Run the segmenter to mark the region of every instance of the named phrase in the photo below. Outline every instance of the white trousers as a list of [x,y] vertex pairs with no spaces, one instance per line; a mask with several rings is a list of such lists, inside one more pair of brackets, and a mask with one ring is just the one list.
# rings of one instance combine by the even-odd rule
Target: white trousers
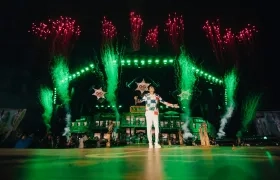
[[154,143],[152,141],[152,127],[154,124],[155,132],[155,143],[156,145],[159,141],[159,120],[158,115],[155,115],[153,111],[146,111],[145,115],[146,117],[147,132],[147,136],[149,143],[150,144]]

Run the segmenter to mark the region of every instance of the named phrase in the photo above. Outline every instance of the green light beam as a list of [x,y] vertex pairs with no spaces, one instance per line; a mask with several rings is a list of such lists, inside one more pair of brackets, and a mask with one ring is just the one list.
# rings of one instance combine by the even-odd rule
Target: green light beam
[[225,90],[226,95],[227,99],[227,107],[232,107],[234,108],[236,104],[235,95],[236,95],[236,91],[239,81],[239,79],[237,75],[237,71],[238,70],[234,69],[233,70],[227,73],[224,78]]
[[42,115],[43,119],[47,129],[47,132],[49,132],[50,128],[51,128],[50,123],[52,117],[53,111],[53,91],[46,87],[41,87],[40,90],[39,95],[39,99],[44,111]]
[[60,56],[54,58],[54,65],[52,69],[52,75],[55,87],[56,87],[57,93],[57,94],[62,101],[64,105],[68,105],[70,101],[69,90],[69,79],[68,81],[69,74],[69,70],[68,66],[64,57]]
[[[189,54],[186,53],[184,48],[181,48],[181,53],[178,58],[178,62],[176,71],[178,80],[177,79],[177,84],[180,90],[181,96],[183,92],[187,92],[190,94],[194,93],[193,92],[193,88],[196,80],[195,72],[193,70],[194,64]],[[189,123],[189,119],[191,115],[191,110],[190,105],[192,97],[193,96],[188,96],[188,98],[186,99],[181,99],[181,107],[183,107],[185,123],[182,127],[184,131],[184,133],[183,137],[186,139],[193,136],[190,131],[188,127]]]
[[56,88],[57,94],[61,100],[65,107],[66,111],[65,122],[66,120],[66,126],[64,129],[63,137],[64,136],[66,136],[68,140],[70,136],[70,133],[71,117],[70,106],[70,101],[69,88],[69,84],[70,82],[68,78],[70,74],[69,73],[69,68],[66,62],[66,59],[62,56],[58,56],[54,58],[54,65],[52,69],[52,77]]
[[[184,49],[182,49],[181,52],[180,57],[179,55],[178,62],[177,75],[179,79],[178,82],[180,92],[188,91],[191,95],[193,92],[193,88],[196,80],[195,72],[193,70],[194,65],[193,61],[189,55],[187,54],[186,53]],[[190,117],[190,108],[191,96],[190,96],[188,100],[182,100],[181,102],[181,106],[186,107],[182,110],[188,115],[186,116]]]
[[106,44],[108,45],[104,45],[104,47],[102,51],[102,61],[104,65],[106,76],[107,74],[107,90],[106,97],[110,105],[113,109],[115,113],[117,119],[118,121],[120,117],[117,106],[116,92],[118,87],[119,69],[119,61],[120,53],[119,53],[117,48],[116,48],[111,44]]
[[242,105],[241,114],[242,112],[242,125],[241,130],[238,131],[237,135],[238,137],[242,136],[242,132],[246,131],[248,127],[248,126],[255,117],[256,113],[257,110],[260,103],[261,97],[263,95],[259,94],[252,94],[248,95]]

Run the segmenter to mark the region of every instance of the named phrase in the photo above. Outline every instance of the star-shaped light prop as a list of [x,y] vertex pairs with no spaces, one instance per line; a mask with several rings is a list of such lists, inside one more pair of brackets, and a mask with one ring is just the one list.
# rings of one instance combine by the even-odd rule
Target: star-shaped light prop
[[106,97],[104,96],[106,92],[103,91],[102,88],[98,88],[100,89],[93,89],[96,91],[91,95],[93,95],[97,97],[97,99],[104,98]]
[[192,95],[189,91],[189,90],[185,91],[182,91],[181,94],[177,95],[182,99],[180,100],[186,100],[184,99],[189,100],[190,96]]
[[143,78],[142,82],[138,83],[136,81],[137,87],[137,89],[135,91],[139,90],[141,93],[142,94],[146,91],[148,91],[148,87],[150,84],[151,83],[146,83],[144,79]]

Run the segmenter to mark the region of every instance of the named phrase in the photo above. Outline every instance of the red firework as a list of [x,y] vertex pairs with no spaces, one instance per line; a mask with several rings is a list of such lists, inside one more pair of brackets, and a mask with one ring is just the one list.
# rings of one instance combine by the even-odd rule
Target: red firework
[[140,44],[142,29],[143,25],[143,21],[140,15],[136,14],[135,12],[131,12],[130,15],[131,31],[131,41],[133,50],[136,51],[140,50]]
[[183,43],[184,33],[184,23],[183,16],[177,16],[177,15],[175,12],[173,16],[172,17],[169,13],[169,17],[166,23],[166,27],[165,31],[168,32],[169,39],[175,51],[178,52],[180,48],[180,47]]
[[114,26],[112,22],[106,19],[106,17],[104,17],[102,23],[101,21],[102,25],[102,31],[103,45],[105,44],[112,43],[112,40],[116,37],[117,33],[116,27]]
[[148,33],[145,39],[145,42],[150,46],[153,48],[156,48],[157,50],[158,46],[158,34],[159,34],[158,30],[158,26],[156,26],[156,27],[149,30],[148,29]]
[[226,51],[230,54],[230,56],[235,63],[236,66],[238,67],[239,60],[238,51],[236,47],[236,35],[233,33],[231,28],[227,28],[229,29],[225,29],[225,33],[223,37],[223,42],[225,50]]
[[54,55],[63,55],[67,57],[72,44],[72,41],[80,36],[81,30],[80,32],[80,28],[77,24],[76,26],[76,21],[68,17],[62,17],[61,15],[61,17],[55,20],[51,19],[46,23],[42,22],[38,24],[32,23],[32,28],[30,32],[42,39],[47,40],[49,39],[51,42],[50,46],[51,52],[50,56],[51,60]]
[[27,32],[29,32],[40,38],[44,39],[45,41],[48,38],[51,33],[51,32],[48,25],[42,22],[38,24],[32,23],[32,26],[30,31]]
[[220,30],[220,26],[219,19],[217,19],[216,22],[209,22],[208,19],[203,27],[203,28],[206,33],[206,37],[209,39],[213,49],[213,51],[215,54],[218,61],[219,61],[223,58],[222,53],[223,49],[223,42]]
[[235,35],[232,31],[231,28],[227,28],[229,29],[225,29],[225,35],[223,37],[223,43],[226,45],[230,45],[235,44],[235,39],[236,41]]
[[248,24],[247,27],[241,30],[236,37],[239,43],[246,44],[252,44],[254,39],[254,34],[258,32],[256,29],[256,27],[251,25],[252,24]]
[[49,19],[50,26],[52,37],[52,42],[53,40],[52,47],[53,55],[63,55],[66,57],[67,57],[69,53],[69,49],[71,45],[72,41],[72,40],[76,40],[80,35],[81,31],[80,32],[80,28],[77,24],[76,26],[76,21],[69,17],[66,17],[60,16],[60,18],[55,20]]

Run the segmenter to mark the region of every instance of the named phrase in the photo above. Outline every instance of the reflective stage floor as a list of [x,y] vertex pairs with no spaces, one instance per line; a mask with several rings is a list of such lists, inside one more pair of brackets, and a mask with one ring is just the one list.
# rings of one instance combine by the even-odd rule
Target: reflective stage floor
[[183,146],[184,147],[167,147],[160,149],[148,149],[147,146],[126,146],[128,147],[88,149],[28,149],[24,150],[16,149],[0,149],[0,163],[1,179],[6,180],[86,180],[116,179],[121,180],[147,179],[156,180],[169,179],[192,180],[196,179],[201,180],[205,179],[222,180],[231,179],[238,180],[261,179],[280,179],[280,147],[212,147],[208,148]]

